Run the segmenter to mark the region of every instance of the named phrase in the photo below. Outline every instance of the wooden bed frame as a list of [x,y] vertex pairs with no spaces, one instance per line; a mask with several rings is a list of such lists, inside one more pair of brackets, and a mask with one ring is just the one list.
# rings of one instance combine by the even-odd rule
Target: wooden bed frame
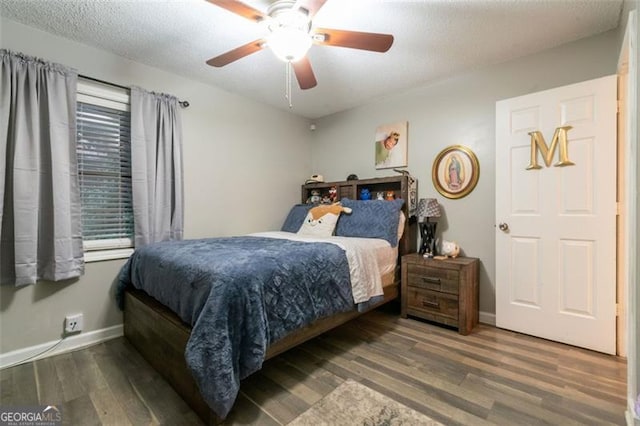
[[[208,424],[219,424],[221,420],[210,409],[201,396],[195,381],[187,367],[184,352],[192,329],[171,311],[141,290],[130,289],[125,292],[125,311],[124,332],[126,337],[148,362],[164,377],[195,412]],[[307,327],[300,329],[269,346],[264,360],[266,360],[340,325],[362,314],[354,310],[324,318]],[[399,284],[394,278],[393,283],[385,287],[384,300],[371,308],[372,309],[397,298],[399,294]]]
[[[125,291],[124,334],[129,341],[154,368],[164,377],[195,412],[208,424],[219,424],[221,421],[210,409],[201,396],[197,386],[186,364],[184,353],[192,328],[180,319],[176,314],[143,291],[129,288]],[[273,357],[283,352],[342,324],[364,313],[355,310],[324,318],[292,333],[268,347],[265,360]],[[352,185],[355,192],[358,182],[372,184],[375,189],[393,188],[403,199],[408,199],[408,188],[406,176],[372,179],[364,181],[349,181],[347,185]],[[388,302],[398,298],[400,286],[400,274],[398,266],[395,270],[382,277],[384,293],[383,300],[369,309],[374,309]],[[410,252],[415,252],[417,232],[415,221],[406,220],[404,233],[398,247],[399,257]],[[305,189],[311,185],[303,185],[303,199],[305,196]],[[408,218],[408,209],[406,205],[403,209]],[[332,183],[326,183],[321,186],[328,188]]]

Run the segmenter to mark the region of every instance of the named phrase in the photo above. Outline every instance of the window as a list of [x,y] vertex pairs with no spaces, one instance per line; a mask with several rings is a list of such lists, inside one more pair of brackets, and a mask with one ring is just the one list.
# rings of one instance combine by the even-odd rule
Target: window
[[134,228],[132,202],[131,171],[130,121],[129,95],[127,91],[98,83],[80,80],[78,84],[77,113],[77,150],[82,211],[82,221],[85,257],[85,261],[105,260],[127,257],[132,253]]

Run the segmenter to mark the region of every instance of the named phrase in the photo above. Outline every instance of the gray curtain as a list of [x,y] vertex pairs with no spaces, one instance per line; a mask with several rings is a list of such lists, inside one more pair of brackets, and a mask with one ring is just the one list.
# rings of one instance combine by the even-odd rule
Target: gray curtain
[[0,282],[18,285],[32,284],[41,279],[55,281],[81,276],[84,271],[81,220],[81,209],[76,156],[76,100],[77,72],[66,67],[2,49],[0,53]]
[[133,204],[136,247],[156,242],[170,240],[179,240],[183,238],[183,199],[182,130],[178,99],[169,95],[149,92],[137,87],[131,87],[131,134],[132,176]]

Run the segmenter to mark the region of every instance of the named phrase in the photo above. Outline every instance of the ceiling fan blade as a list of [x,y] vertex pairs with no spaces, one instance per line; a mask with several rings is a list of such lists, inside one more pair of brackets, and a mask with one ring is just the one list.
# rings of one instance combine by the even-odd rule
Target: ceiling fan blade
[[307,10],[309,19],[312,19],[327,0],[297,0],[293,8],[293,9],[297,9],[301,8]]
[[263,49],[266,42],[264,39],[259,39],[229,51],[213,58],[209,59],[206,63],[211,66],[217,67],[221,67]]
[[314,40],[315,44],[344,47],[380,52],[387,52],[393,43],[394,39],[392,35],[386,34],[362,32],[321,28],[314,28],[315,35]]
[[317,82],[312,69],[309,59],[306,56],[301,59],[295,62],[291,63],[293,67],[297,80],[301,89],[304,90],[312,88],[316,86]]
[[233,0],[206,0],[213,4],[252,21],[259,22],[265,19],[266,15],[262,12],[258,10],[239,1]]

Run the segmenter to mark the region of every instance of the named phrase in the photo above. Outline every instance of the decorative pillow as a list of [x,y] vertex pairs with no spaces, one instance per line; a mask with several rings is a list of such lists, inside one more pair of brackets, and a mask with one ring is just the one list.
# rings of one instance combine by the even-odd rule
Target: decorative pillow
[[375,238],[379,238],[387,240],[393,248],[398,245],[398,236],[399,214],[404,203],[404,199],[397,199],[392,201],[382,200],[352,200],[343,198],[341,202],[343,206],[351,208],[353,211],[351,215],[342,217],[338,222],[336,229],[336,236]]
[[295,204],[291,209],[281,229],[281,231],[294,233],[298,232],[304,221],[309,211],[315,205],[311,204]]
[[351,213],[351,209],[344,207],[338,203],[334,204],[328,205],[320,205],[310,209],[302,225],[297,233],[300,235],[322,237],[328,237],[333,235],[338,219],[342,212]]

